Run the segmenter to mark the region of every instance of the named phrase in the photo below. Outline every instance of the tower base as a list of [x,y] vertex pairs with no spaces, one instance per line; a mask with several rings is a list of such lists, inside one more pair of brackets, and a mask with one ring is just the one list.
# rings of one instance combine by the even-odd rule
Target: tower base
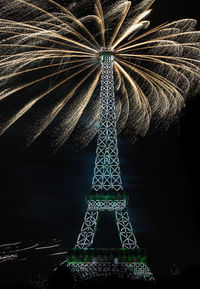
[[113,249],[94,249],[72,249],[68,252],[67,261],[67,265],[73,275],[75,281],[78,282],[85,281],[94,278],[106,277],[111,276],[123,279],[138,279],[148,281],[154,281],[154,277],[150,269],[147,264],[146,258],[142,250]]

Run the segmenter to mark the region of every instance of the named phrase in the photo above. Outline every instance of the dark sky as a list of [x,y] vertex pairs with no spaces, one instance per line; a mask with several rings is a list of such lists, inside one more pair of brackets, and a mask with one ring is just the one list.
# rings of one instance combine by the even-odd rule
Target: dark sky
[[[200,237],[199,230],[200,221],[199,208],[199,141],[198,137],[199,131],[199,95],[188,101],[178,124],[173,126],[167,131],[159,131],[152,133],[132,146],[125,145],[123,139],[119,137],[119,143],[122,177],[125,189],[130,195],[129,212],[138,241],[140,246],[147,248],[150,264],[155,275],[160,278],[169,274],[169,267],[175,263],[183,270],[187,269],[199,264],[200,253],[199,246]],[[0,154],[1,158],[0,169],[0,216],[1,228],[0,243],[31,240],[44,240],[52,238],[62,239],[66,247],[74,247],[78,235],[85,211],[86,205],[84,197],[90,190],[94,164],[96,139],[84,150],[77,152],[68,146],[64,146],[62,150],[51,159],[44,159],[37,145],[18,155],[15,148],[16,143],[9,138],[0,138]],[[195,0],[187,1],[157,0],[149,17],[152,26],[168,21],[184,18],[198,18],[198,8]],[[109,247],[119,246],[117,239],[111,240],[109,228],[104,226],[104,221],[96,236],[96,246]]]

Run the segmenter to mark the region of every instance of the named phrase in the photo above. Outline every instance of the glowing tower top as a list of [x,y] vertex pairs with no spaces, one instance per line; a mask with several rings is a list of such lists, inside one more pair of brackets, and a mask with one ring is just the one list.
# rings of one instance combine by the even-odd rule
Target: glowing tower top
[[115,57],[114,55],[114,51],[108,48],[101,48],[101,51],[99,53],[101,63],[107,62],[105,63],[111,63],[113,62]]

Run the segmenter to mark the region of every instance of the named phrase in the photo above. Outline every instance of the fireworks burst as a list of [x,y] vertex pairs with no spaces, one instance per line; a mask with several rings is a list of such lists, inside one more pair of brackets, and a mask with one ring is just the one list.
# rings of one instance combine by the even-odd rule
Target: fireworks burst
[[118,123],[118,132],[123,131],[134,140],[146,134],[152,122],[157,123],[163,121],[169,125],[184,107],[186,96],[196,94],[200,87],[200,32],[195,30],[196,21],[192,19],[184,19],[164,24],[148,30],[144,30],[150,25],[149,21],[145,20],[151,11],[150,7],[155,0],[136,1],[132,8],[131,1],[121,0],[108,7],[108,1],[92,0],[84,0],[71,3],[68,7],[64,6],[53,0],[0,0],[1,17],[0,22],[0,80],[1,84],[0,97],[0,134],[4,133],[12,126],[21,121],[23,128],[25,145],[29,147],[41,134],[50,136],[53,149],[58,149],[71,136],[83,146],[87,145],[97,132],[99,101],[98,87],[101,70],[99,55],[104,46],[115,54],[114,69],[116,93],[116,104]]

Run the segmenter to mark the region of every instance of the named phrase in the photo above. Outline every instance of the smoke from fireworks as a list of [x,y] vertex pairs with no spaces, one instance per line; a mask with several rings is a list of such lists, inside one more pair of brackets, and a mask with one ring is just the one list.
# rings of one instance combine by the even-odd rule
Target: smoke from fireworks
[[27,147],[41,135],[48,135],[51,139],[52,148],[56,149],[63,145],[69,137],[74,138],[82,146],[88,145],[97,132],[99,101],[99,80],[101,72],[99,53],[104,46],[110,49],[115,53],[114,69],[116,93],[116,104],[118,123],[118,132],[123,131],[133,140],[146,134],[151,123],[157,124],[162,121],[169,125],[184,107],[187,95],[195,95],[200,89],[200,32],[195,30],[196,20],[192,19],[184,19],[164,24],[148,30],[144,30],[150,25],[149,21],[145,20],[151,11],[150,7],[155,0],[136,1],[132,8],[130,1],[120,0],[109,6],[109,1],[91,0],[84,0],[71,3],[68,7],[64,6],[53,0],[0,0],[0,88],[0,134],[4,133],[11,127],[19,123],[23,124],[24,142]]

